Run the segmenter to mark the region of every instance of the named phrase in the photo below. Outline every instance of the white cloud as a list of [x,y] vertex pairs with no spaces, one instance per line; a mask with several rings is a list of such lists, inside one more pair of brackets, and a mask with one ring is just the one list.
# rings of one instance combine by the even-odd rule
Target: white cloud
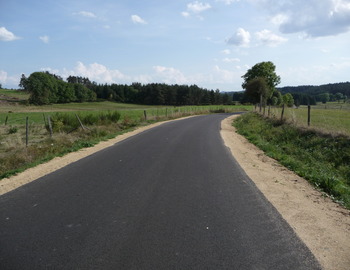
[[350,31],[350,0],[292,0],[294,1],[286,0],[248,0],[252,3],[268,11],[271,15],[271,21],[279,26],[280,31],[283,33],[296,33],[301,32],[305,33],[307,37],[312,37],[331,36]]
[[207,10],[212,8],[210,4],[208,3],[204,3],[196,1],[187,4],[187,10],[182,12],[182,16],[186,17],[190,17],[192,15],[197,15],[195,16],[201,20],[205,19],[199,14]]
[[287,41],[287,39],[277,35],[266,29],[256,33],[256,36],[259,41],[268,46],[275,47],[282,43]]
[[[17,87],[19,83],[19,79],[20,75],[16,76],[9,76],[7,72],[2,70],[0,70],[0,82],[2,85],[2,87],[8,87],[15,88]],[[6,85],[8,86],[5,86]]]
[[221,51],[222,53],[227,55],[231,54],[231,51],[228,49],[223,50]]
[[227,5],[230,5],[235,2],[239,2],[241,0],[216,0],[216,2],[222,2]]
[[12,32],[8,31],[5,27],[0,27],[0,41],[13,41],[19,39],[19,37],[15,36]]
[[79,76],[88,77],[90,80],[98,82],[107,83],[116,83],[120,80],[128,79],[127,78],[127,76],[122,73],[118,70],[112,70],[101,64],[96,63],[90,64],[87,66],[85,65],[81,62],[77,62],[77,65],[73,71],[75,75]]
[[131,18],[132,22],[136,24],[146,24],[148,23],[139,16],[137,15],[132,15]]
[[188,4],[187,3],[187,7],[188,11],[195,13],[200,13],[211,8],[211,5],[207,3],[203,4],[203,3],[196,1]]
[[224,58],[222,61],[227,63],[240,62],[240,59],[238,58]]
[[2,70],[0,70],[0,82],[4,83],[5,81],[6,83],[7,76],[7,72],[6,72]]
[[97,18],[97,17],[94,13],[87,11],[81,11],[77,13],[74,13],[74,14],[89,18]]
[[251,37],[250,33],[242,28],[238,28],[235,34],[232,36],[227,40],[226,39],[227,44],[232,45],[244,47],[248,47],[250,43],[250,39]]
[[189,81],[186,77],[181,71],[176,69],[172,67],[156,66],[154,66],[153,69],[155,70],[157,79],[159,79],[163,82],[169,84],[185,84],[189,82]]
[[221,84],[228,84],[226,83],[232,84],[236,83],[241,80],[242,71],[235,71],[223,69],[221,68],[217,65],[216,64],[213,68],[213,82]]
[[49,36],[45,36],[47,35],[43,36],[40,36],[39,39],[45,43],[48,44],[49,42]]

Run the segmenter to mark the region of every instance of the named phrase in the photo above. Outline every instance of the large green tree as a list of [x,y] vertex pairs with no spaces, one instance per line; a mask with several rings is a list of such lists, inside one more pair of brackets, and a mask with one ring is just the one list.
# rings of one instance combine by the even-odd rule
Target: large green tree
[[254,103],[260,103],[261,105],[265,105],[267,100],[268,99],[270,94],[270,90],[267,82],[265,78],[263,77],[257,77],[248,81],[246,85],[245,86],[245,95],[249,97],[250,101]]
[[57,81],[54,77],[49,74],[42,72],[33,72],[28,78],[26,84],[26,90],[28,90],[30,94],[29,102],[33,104],[40,105],[50,104],[58,102],[58,95],[57,97],[58,89],[58,85]]
[[[262,84],[264,84],[264,87],[267,86],[262,97],[265,101],[271,98],[275,90],[275,87],[281,82],[280,76],[277,75],[275,71],[276,67],[272,62],[268,61],[269,62],[262,62],[256,64],[245,73],[242,77],[244,81],[241,86],[247,91],[247,85],[251,88],[252,80],[255,80],[254,84],[259,83],[260,87],[255,89],[250,89],[249,93],[246,93],[254,99],[257,93],[253,92],[259,92],[259,97],[261,94]],[[263,83],[262,78],[266,81]]]

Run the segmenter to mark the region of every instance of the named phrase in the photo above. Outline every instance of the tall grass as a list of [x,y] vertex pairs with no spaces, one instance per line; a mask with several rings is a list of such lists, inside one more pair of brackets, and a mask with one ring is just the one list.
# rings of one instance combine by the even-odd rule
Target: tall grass
[[312,183],[349,208],[350,208],[350,138],[346,136],[335,136],[297,127],[285,122],[265,118],[260,115],[253,113],[248,113],[238,118],[234,123],[234,125],[239,133],[245,136],[248,140],[256,145],[264,151],[269,156],[275,159],[288,168],[292,170]]

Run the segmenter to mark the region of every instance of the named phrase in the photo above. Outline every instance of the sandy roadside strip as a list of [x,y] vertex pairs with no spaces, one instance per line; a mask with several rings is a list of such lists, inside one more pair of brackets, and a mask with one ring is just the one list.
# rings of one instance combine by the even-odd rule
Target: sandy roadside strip
[[[243,137],[236,133],[234,128],[231,124],[233,119],[239,115],[234,115],[225,119],[221,124],[221,136],[235,158],[247,174],[255,183],[265,196],[276,208],[314,254],[324,268],[329,269],[345,270],[350,269],[350,211],[349,211],[334,203],[309,185],[307,181],[299,177],[282,166],[272,159],[265,156],[263,152],[250,143]],[[85,149],[56,158],[46,163],[37,166],[15,176],[0,180],[0,195],[4,194],[78,160],[151,128],[161,125],[166,122],[159,122],[116,137],[116,138],[100,143],[93,147]],[[176,121],[181,119],[171,120]]]
[[236,133],[235,129],[232,125],[232,120],[239,116],[235,115],[222,121],[221,128],[221,134],[226,145],[230,150],[232,154],[246,173],[253,181],[266,197],[274,206],[318,259],[324,269],[345,270],[350,269],[350,212],[332,201],[320,192],[316,190],[304,179],[280,165],[273,159],[268,157],[259,149],[250,143],[242,136]]

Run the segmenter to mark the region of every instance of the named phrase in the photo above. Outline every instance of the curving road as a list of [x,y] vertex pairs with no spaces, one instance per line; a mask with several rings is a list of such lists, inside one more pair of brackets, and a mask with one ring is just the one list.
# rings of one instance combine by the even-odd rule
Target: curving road
[[167,123],[130,138],[4,195],[0,199],[0,269],[197,269],[321,269],[311,253],[241,169],[224,145],[219,133],[221,120],[229,115],[219,114],[191,118]]

